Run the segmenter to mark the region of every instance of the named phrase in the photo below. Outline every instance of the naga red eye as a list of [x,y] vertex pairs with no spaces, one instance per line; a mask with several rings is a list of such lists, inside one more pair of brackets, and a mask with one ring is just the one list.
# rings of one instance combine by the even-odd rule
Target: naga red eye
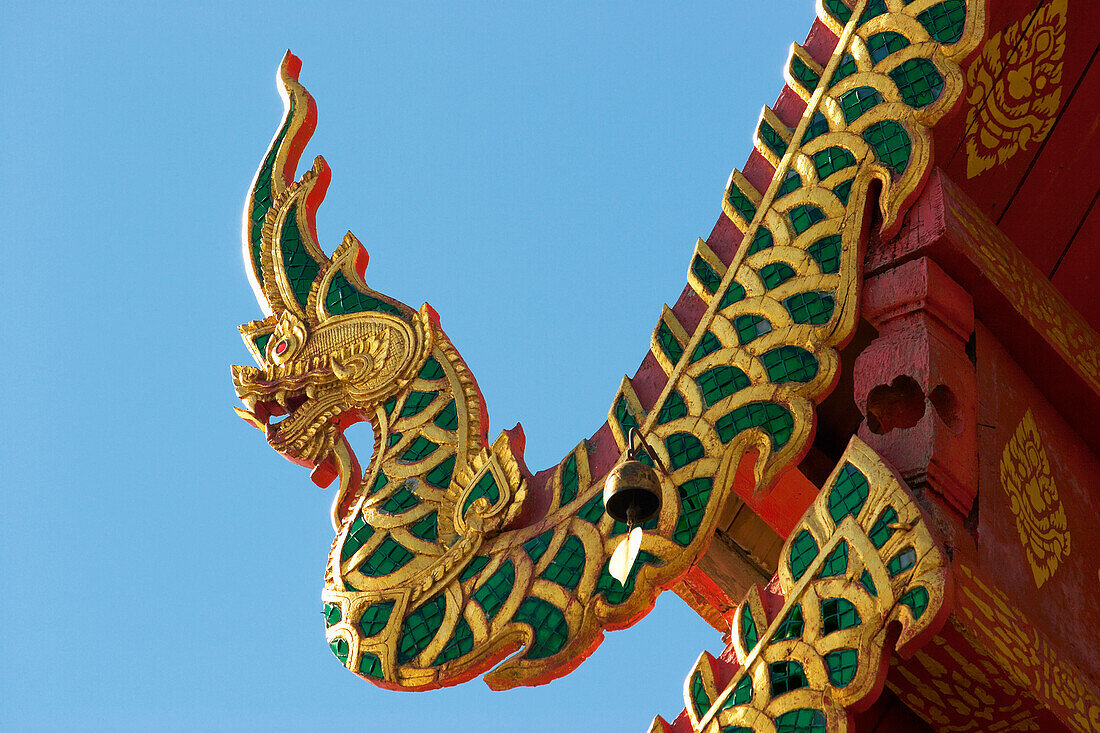
[[276,344],[274,352],[277,355],[282,355],[286,351],[288,347],[288,343],[285,339]]

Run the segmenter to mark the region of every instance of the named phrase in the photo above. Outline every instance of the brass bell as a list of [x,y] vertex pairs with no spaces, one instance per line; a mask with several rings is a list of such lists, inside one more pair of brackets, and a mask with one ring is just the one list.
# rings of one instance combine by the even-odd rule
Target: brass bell
[[[632,527],[646,522],[659,512],[661,504],[661,485],[656,470],[638,460],[639,454],[644,451],[663,469],[660,459],[636,429],[631,428],[628,437],[629,446],[626,459],[614,466],[607,476],[603,492],[605,510],[614,520],[625,523]],[[633,442],[636,435],[641,442],[641,447],[636,449]]]

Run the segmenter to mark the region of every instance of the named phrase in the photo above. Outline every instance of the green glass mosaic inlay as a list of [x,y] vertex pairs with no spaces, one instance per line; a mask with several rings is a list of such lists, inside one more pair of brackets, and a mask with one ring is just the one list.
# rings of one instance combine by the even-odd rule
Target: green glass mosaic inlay
[[253,342],[259,353],[263,356],[266,352],[266,347],[272,335],[273,334],[262,334],[253,338]]
[[705,451],[700,440],[690,433],[675,433],[667,438],[665,443],[669,456],[670,465],[673,470],[683,467],[705,456]]
[[901,174],[906,170],[911,152],[911,141],[909,135],[900,124],[892,120],[885,120],[869,127],[863,134],[863,138],[873,147],[880,162]]
[[829,321],[834,311],[835,303],[833,296],[829,293],[813,292],[805,292],[796,294],[784,300],[784,304],[791,316],[793,321],[798,324],[823,325]]
[[910,546],[904,549],[897,554],[888,562],[887,567],[888,574],[893,577],[913,567],[916,562],[916,553],[914,548]]
[[445,430],[454,431],[458,428],[457,410],[455,401],[451,400],[439,413],[432,421],[435,425]]
[[731,183],[727,197],[728,201],[733,208],[741,217],[747,221],[751,221],[756,213],[756,207],[752,202],[736,185]]
[[602,493],[598,493],[582,507],[578,513],[579,517],[592,524],[597,524],[600,520],[604,513],[604,507]]
[[820,76],[796,55],[792,55],[789,66],[789,70],[792,77],[808,91],[813,92],[820,81]]
[[821,616],[824,635],[857,626],[861,621],[859,614],[854,605],[844,598],[828,598],[821,601]]
[[614,414],[624,436],[628,435],[630,429],[639,427],[637,420],[633,416],[628,409],[625,397],[621,396],[616,401],[614,407]]
[[761,119],[758,129],[759,136],[761,140],[768,149],[778,157],[782,157],[787,152],[787,143],[770,124]]
[[420,502],[419,498],[411,491],[407,485],[403,485],[384,502],[379,506],[380,510],[390,514],[400,514],[418,505]]
[[944,79],[930,60],[921,58],[913,58],[905,61],[890,72],[891,77],[897,86],[903,100],[912,107],[919,108],[930,104],[938,99],[943,89]]
[[363,575],[367,577],[381,577],[393,573],[411,561],[415,556],[391,536],[387,536],[379,545],[356,569]]
[[802,666],[799,662],[791,660],[769,663],[769,675],[771,694],[775,697],[808,686],[808,682]]
[[657,330],[657,340],[661,349],[673,364],[677,363],[683,355],[683,347],[674,335],[666,323],[662,320],[659,324]]
[[692,354],[691,359],[691,364],[718,350],[722,347],[720,340],[709,330],[704,333]]
[[379,679],[383,679],[384,675],[381,660],[377,655],[369,652],[363,652],[361,655],[358,669],[360,674]]
[[857,25],[861,26],[871,19],[887,12],[887,9],[884,0],[871,0],[866,7],[858,20]]
[[869,572],[866,569],[862,571],[859,583],[874,597],[877,597],[877,589]]
[[697,717],[700,718],[708,711],[711,705],[711,701],[707,695],[700,672],[697,669],[692,675],[690,689],[691,700]]
[[876,549],[881,549],[882,547],[893,534],[896,530],[890,526],[897,522],[898,516],[893,507],[887,507],[882,513],[870,530],[869,536]]
[[[733,691],[726,699],[722,706],[723,710],[732,707],[750,702],[753,697],[753,693],[752,678],[747,675],[738,682]],[[746,729],[751,733],[753,729]],[[727,729],[723,729],[723,733],[725,733]]]
[[560,609],[546,601],[536,597],[529,597],[522,602],[514,617],[517,622],[529,624],[534,632],[534,638],[527,650],[526,659],[542,659],[553,655],[562,650],[569,639],[569,629],[567,621]]
[[417,436],[403,453],[398,458],[399,462],[406,463],[415,463],[423,460],[436,451],[441,446],[422,436]]
[[917,19],[924,27],[936,42],[947,44],[953,44],[961,38],[965,27],[966,13],[966,0],[946,0],[918,14]]
[[867,46],[873,60],[876,64],[888,56],[909,46],[909,42],[906,37],[896,32],[890,31],[874,34],[867,39]]
[[441,379],[445,376],[445,372],[439,362],[433,357],[428,358],[418,374],[419,378],[432,381]]
[[465,655],[472,651],[474,639],[472,630],[464,617],[460,617],[452,636],[434,660],[432,665],[440,665]]
[[481,606],[489,620],[493,619],[512,591],[515,581],[515,569],[511,560],[506,560],[499,569],[472,594],[471,598]]
[[336,638],[329,643],[330,648],[334,655],[339,659],[342,664],[346,665],[350,650],[349,644],[345,638],[341,636]]
[[743,647],[747,653],[755,647],[759,640],[759,636],[749,603],[745,603],[740,618],[739,631]]
[[692,272],[708,292],[715,293],[722,280],[715,271],[702,257],[696,256],[692,262]]
[[849,548],[846,540],[841,540],[823,562],[819,575],[822,578],[838,576],[846,572],[848,564],[849,554]]
[[330,627],[340,622],[342,615],[339,605],[335,603],[329,603],[325,602],[323,609],[323,613],[326,622],[326,626]]
[[660,410],[657,418],[658,424],[664,424],[673,420],[678,419],[687,415],[687,408],[681,396],[677,391],[673,390],[665,401]]
[[756,427],[762,428],[770,437],[774,448],[779,449],[789,440],[793,431],[794,420],[789,410],[778,404],[771,402],[754,402],[735,410],[716,421],[715,426],[721,440],[727,442],[744,430]]
[[824,213],[818,207],[808,204],[803,204],[790,210],[788,215],[794,229],[797,234],[803,233],[813,225],[825,219]]
[[852,10],[840,0],[823,0],[823,6],[827,13],[843,24],[847,23],[852,15]]
[[777,641],[784,641],[798,639],[802,636],[804,629],[804,619],[801,604],[796,603],[790,610],[780,625],[777,629],[774,639]]
[[635,562],[629,573],[625,587],[609,574],[607,561],[603,565],[595,589],[595,593],[602,593],[609,604],[618,605],[628,599],[633,592],[636,577],[642,566],[647,565],[661,565],[657,557],[643,550],[639,552]]
[[815,153],[812,157],[816,170],[819,179],[823,180],[837,171],[855,165],[855,159],[852,153],[843,147],[831,146]]
[[297,206],[293,204],[288,211],[280,234],[280,246],[282,254],[283,267],[296,299],[303,309],[307,306],[309,292],[320,267],[316,260],[309,254],[302,239],[297,220]]
[[772,247],[774,243],[774,239],[772,233],[767,227],[759,226],[754,235],[749,247],[747,254],[750,255],[768,248]]
[[788,264],[784,262],[772,262],[760,268],[759,274],[766,288],[770,290],[788,280],[796,275],[794,269]]
[[821,112],[816,112],[809,122],[805,131],[801,142],[804,145],[815,138],[829,131],[828,121]]
[[358,625],[364,638],[372,637],[383,631],[389,622],[395,602],[391,600],[369,606],[364,610]]
[[816,376],[819,366],[816,358],[804,349],[794,346],[782,346],[764,353],[761,358],[769,378],[773,383],[780,384],[790,382],[808,382]]
[[778,190],[776,196],[778,198],[782,197],[798,189],[802,186],[802,180],[798,173],[793,170],[789,170],[784,177],[783,181]]
[[341,553],[342,561],[346,561],[354,555],[374,534],[374,528],[369,525],[361,515],[355,518],[344,541]]
[[858,68],[854,59],[851,54],[845,53],[837,66],[831,79],[830,88],[849,76],[856,72]]
[[572,501],[576,498],[579,487],[579,477],[577,467],[576,453],[571,453],[563,467],[561,475],[561,495],[559,505],[564,506]]
[[754,314],[746,314],[737,317],[734,321],[734,325],[741,345],[745,345],[759,337],[772,331],[771,323],[765,317]]
[[433,511],[412,525],[409,530],[413,535],[423,540],[430,542],[435,542],[438,538],[438,529],[437,512]]
[[[823,711],[816,709],[805,708],[789,711],[775,717],[776,733],[826,733],[826,717]],[[827,5],[830,1],[839,3],[839,0],[824,0]]]
[[336,315],[359,312],[376,311],[401,316],[402,312],[396,307],[378,298],[367,295],[361,292],[350,283],[342,272],[336,272],[331,281],[325,299],[326,310],[331,314]]
[[474,486],[465,499],[462,506],[462,516],[466,514],[472,504],[478,499],[483,497],[486,498],[491,506],[496,504],[500,498],[499,488],[496,483],[495,478],[491,470],[487,470]]
[[707,504],[712,489],[713,481],[712,477],[699,477],[688,481],[678,487],[681,513],[673,532],[673,540],[682,546],[687,546],[694,538],[697,532]]
[[585,559],[585,552],[583,543],[576,535],[570,535],[563,544],[561,548],[544,570],[539,577],[558,584],[570,590],[574,590],[579,582],[583,574]]
[[384,473],[380,471],[376,477],[369,491],[369,494],[375,494],[383,488],[389,483],[388,479]]
[[842,244],[840,235],[834,234],[817,240],[806,250],[817,263],[821,272],[829,274],[838,272],[840,263],[840,256]]
[[848,648],[833,651],[826,654],[824,658],[826,665],[830,682],[837,687],[843,687],[850,683],[858,670],[858,650]]
[[530,558],[533,564],[537,563],[545,553],[549,546],[553,538],[554,530],[551,529],[529,540],[523,544],[523,548]]
[[445,489],[450,485],[456,459],[456,455],[450,455],[425,474],[425,481],[436,488]]
[[832,189],[834,194],[842,204],[847,205],[854,179],[850,179],[839,184]]
[[856,518],[868,497],[869,489],[869,484],[863,473],[850,463],[846,462],[837,475],[836,480],[829,492],[828,499],[828,508],[834,523],[839,524],[844,517],[850,514]]
[[912,612],[914,619],[919,619],[928,607],[929,597],[928,593],[926,589],[918,586],[907,592],[898,599],[898,603],[908,606]]
[[881,94],[873,88],[864,86],[855,88],[841,95],[839,100],[846,122],[850,124],[872,108],[883,102]]
[[411,612],[405,619],[397,643],[397,660],[399,664],[404,664],[410,661],[428,646],[441,626],[444,619],[446,604],[446,596],[441,594],[430,600],[420,607]]
[[479,573],[489,562],[489,558],[485,556],[476,556],[471,560],[459,575],[459,581],[465,582]]
[[401,411],[399,417],[404,418],[413,416],[418,414],[428,407],[438,394],[436,391],[414,391],[409,394]]
[[723,310],[727,307],[742,300],[746,297],[746,292],[743,286],[739,283],[735,282],[731,282],[719,303],[718,310]]
[[251,194],[252,202],[252,210],[250,220],[249,238],[253,269],[256,278],[262,285],[263,277],[261,261],[261,251],[262,229],[268,212],[273,202],[271,187],[274,166],[278,151],[290,127],[294,112],[294,105],[292,101],[286,118],[261,165]]
[[712,406],[720,400],[740,390],[750,386],[751,382],[742,370],[736,367],[722,365],[710,369],[699,376],[695,380],[699,388],[707,407]]
[[800,579],[809,568],[811,564],[818,554],[819,550],[817,543],[812,534],[806,529],[802,529],[791,544],[789,558],[789,566],[791,574],[794,580]]
[[397,402],[397,398],[396,396],[389,399],[383,404],[383,408],[384,412],[388,415],[392,414]]

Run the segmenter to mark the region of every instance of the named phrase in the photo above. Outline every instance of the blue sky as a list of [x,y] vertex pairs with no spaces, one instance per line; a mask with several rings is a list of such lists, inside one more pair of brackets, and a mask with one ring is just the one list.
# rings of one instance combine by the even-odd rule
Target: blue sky
[[669,592],[634,629],[609,634],[596,654],[571,675],[547,686],[494,694],[479,680],[440,692],[409,694],[380,691],[343,670],[325,646],[320,600],[330,498],[234,415],[229,364],[249,362],[235,327],[260,315],[240,262],[240,220],[245,191],[282,112],[273,77],[287,47],[303,59],[302,80],[317,100],[320,124],[306,156],[325,154],[334,176],[318,220],[322,245],[331,250],[350,228],[370,250],[369,284],[414,306],[428,300],[480,382],[489,407],[492,435],[522,420],[532,470],[551,465],[602,422],[622,375],[638,368],[662,304],[678,298],[696,237],[710,234],[728,172],[746,160],[759,107],[776,99],[789,43],[803,38],[814,16],[811,0],[756,0],[747,3],[359,4],[303,12],[303,4],[8,3],[0,14],[0,59],[7,83],[1,108],[2,327],[8,387],[2,395],[3,508],[0,518],[0,729],[158,731],[379,729],[488,731],[645,730],[654,713],[671,718],[682,708],[682,681],[701,650],[720,651],[721,637]]

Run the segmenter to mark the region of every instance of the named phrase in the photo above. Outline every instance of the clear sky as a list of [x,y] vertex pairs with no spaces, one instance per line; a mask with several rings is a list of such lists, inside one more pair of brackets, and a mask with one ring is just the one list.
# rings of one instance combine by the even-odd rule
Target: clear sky
[[325,154],[334,177],[318,219],[322,245],[331,251],[350,228],[372,253],[367,282],[415,307],[428,300],[479,380],[489,406],[491,435],[522,420],[532,470],[552,465],[603,421],[620,379],[640,364],[662,304],[676,301],[696,238],[710,233],[729,171],[745,162],[761,105],[775,101],[789,44],[804,38],[813,18],[812,0],[744,0],[720,3],[386,3],[356,3],[330,10],[303,3],[5,3],[0,12],[0,66],[4,74],[0,195],[0,320],[7,387],[2,394],[0,550],[0,729],[7,731],[391,730],[396,731],[644,731],[655,713],[672,719],[682,707],[682,681],[701,650],[721,651],[722,638],[669,592],[634,629],[609,634],[596,654],[571,675],[547,686],[493,694],[479,679],[446,691],[406,694],[378,690],[342,669],[325,645],[320,601],[330,498],[234,415],[229,365],[250,363],[235,326],[260,316],[240,260],[240,220],[246,188],[282,113],[274,73],[287,47],[303,59],[301,79],[317,100],[320,124],[305,157]]

